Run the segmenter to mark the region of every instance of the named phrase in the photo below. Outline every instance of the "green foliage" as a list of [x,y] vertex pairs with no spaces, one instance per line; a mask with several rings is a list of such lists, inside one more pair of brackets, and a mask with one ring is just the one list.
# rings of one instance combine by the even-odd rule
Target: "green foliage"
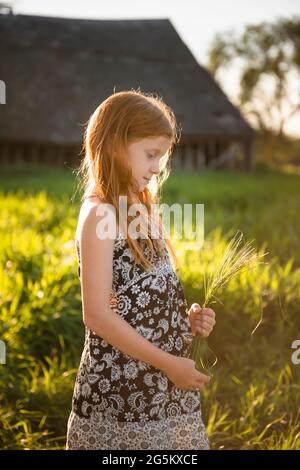
[[[291,345],[300,331],[300,257],[298,248],[300,231],[298,191],[300,176],[262,170],[254,175],[235,174],[226,172],[204,173],[198,176],[173,174],[164,188],[164,202],[205,203],[205,244],[199,252],[183,250],[180,242],[176,241],[180,263],[179,273],[189,305],[204,298],[203,273],[213,271],[220,252],[236,229],[242,230],[246,239],[256,239],[257,250],[268,251],[268,263],[240,273],[218,295],[220,302],[213,305],[217,315],[217,324],[208,341],[218,358],[211,383],[202,391],[202,409],[212,447],[218,449],[300,449],[299,402],[299,381],[300,367],[291,363]],[[0,338],[6,342],[8,363],[0,366],[0,449],[63,449],[75,377],[83,345],[84,331],[81,313],[80,289],[73,241],[79,204],[70,200],[74,190],[74,178],[69,170],[30,168],[22,177],[22,169],[3,169],[0,179],[0,238],[0,303],[1,309]]]
[[299,162],[299,135],[297,140],[288,137],[288,124],[299,115],[300,107],[299,95],[294,93],[295,83],[300,79],[300,16],[295,16],[290,18],[280,18],[272,23],[268,22],[247,25],[241,34],[234,31],[230,31],[216,34],[210,46],[208,68],[220,83],[225,85],[224,72],[231,71],[238,78],[239,84],[236,91],[236,96],[231,97],[233,101],[237,103],[245,116],[259,132],[259,160],[272,164],[293,161]]

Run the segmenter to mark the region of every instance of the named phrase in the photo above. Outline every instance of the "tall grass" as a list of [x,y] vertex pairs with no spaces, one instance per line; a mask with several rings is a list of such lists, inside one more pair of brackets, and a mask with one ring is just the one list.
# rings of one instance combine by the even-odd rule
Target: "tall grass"
[[[239,227],[248,239],[255,238],[259,249],[269,252],[268,263],[240,273],[219,293],[223,306],[216,306],[217,324],[209,340],[219,359],[212,382],[202,391],[202,410],[212,447],[218,449],[300,449],[299,401],[300,391],[300,367],[291,363],[291,345],[300,332],[300,257],[298,247],[300,233],[298,189],[300,176],[261,171],[253,175],[230,174],[225,172],[205,173],[199,176],[173,174],[164,189],[164,202],[205,202],[205,243],[201,252],[183,251],[180,242],[176,241],[180,262],[179,276],[189,303],[198,302],[204,297],[203,272],[214,272],[219,251],[225,248],[229,238]],[[71,171],[46,168],[12,168],[3,169],[0,178],[0,305],[1,311],[0,338],[6,342],[8,362],[0,367],[0,449],[63,449],[74,381],[83,343],[84,328],[81,317],[80,291],[73,240],[79,206],[76,199],[72,202],[70,198],[74,190],[74,178]],[[254,332],[263,312],[263,320]]]

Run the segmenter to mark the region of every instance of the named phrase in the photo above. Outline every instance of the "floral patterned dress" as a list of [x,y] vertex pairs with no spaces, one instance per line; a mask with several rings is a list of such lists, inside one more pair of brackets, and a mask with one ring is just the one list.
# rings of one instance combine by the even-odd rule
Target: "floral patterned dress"
[[[72,401],[72,408],[68,419],[66,449],[107,450],[132,450],[147,449],[156,450],[179,449],[183,450],[209,449],[209,443],[202,419],[200,397],[199,391],[183,390],[176,387],[162,371],[144,362],[123,353],[86,327],[85,332],[85,342],[76,379]],[[185,356],[191,338],[187,304],[183,291],[182,286],[173,268],[166,246],[164,247],[165,259],[157,259],[151,271],[146,272],[140,264],[134,264],[134,257],[125,237],[120,233],[115,240],[113,256],[113,280],[110,301],[111,308],[128,322],[136,331],[161,349],[177,356]],[[78,263],[78,274],[80,277],[80,259],[79,246],[76,240]],[[145,247],[146,257],[149,250]]]

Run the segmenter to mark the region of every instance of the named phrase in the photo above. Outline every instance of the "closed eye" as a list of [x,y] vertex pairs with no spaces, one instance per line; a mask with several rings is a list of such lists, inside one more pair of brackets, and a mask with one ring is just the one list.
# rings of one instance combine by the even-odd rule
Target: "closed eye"
[[148,154],[149,159],[152,159],[156,158],[154,155]]

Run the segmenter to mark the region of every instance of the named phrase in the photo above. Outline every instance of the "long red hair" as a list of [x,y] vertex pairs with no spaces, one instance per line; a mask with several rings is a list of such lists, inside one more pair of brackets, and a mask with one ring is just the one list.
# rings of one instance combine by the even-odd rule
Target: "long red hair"
[[[147,94],[140,91],[133,90],[119,92],[112,94],[99,105],[89,119],[85,130],[83,146],[84,157],[81,162],[79,169],[83,185],[83,199],[92,194],[97,195],[106,202],[114,206],[118,223],[119,223],[119,196],[127,196],[128,207],[134,203],[141,203],[147,208],[148,216],[150,221],[151,205],[160,203],[161,187],[170,174],[170,159],[174,146],[179,140],[176,119],[172,109],[164,103],[162,99],[152,94]],[[130,165],[126,153],[128,144],[144,138],[163,136],[170,139],[171,144],[167,152],[163,157],[160,174],[153,177],[153,182],[151,186],[145,187],[143,191],[139,191],[132,176]],[[146,271],[152,267],[154,251],[162,258],[164,257],[164,245],[160,239],[151,238],[150,235],[144,238],[151,258],[146,257],[144,248],[139,239],[132,239],[126,230],[128,244],[132,251],[136,262],[142,265]],[[163,226],[161,215],[158,215],[159,233],[164,234],[165,240],[175,266],[177,265],[177,258],[171,242]],[[130,217],[127,217],[127,228],[131,221]]]

